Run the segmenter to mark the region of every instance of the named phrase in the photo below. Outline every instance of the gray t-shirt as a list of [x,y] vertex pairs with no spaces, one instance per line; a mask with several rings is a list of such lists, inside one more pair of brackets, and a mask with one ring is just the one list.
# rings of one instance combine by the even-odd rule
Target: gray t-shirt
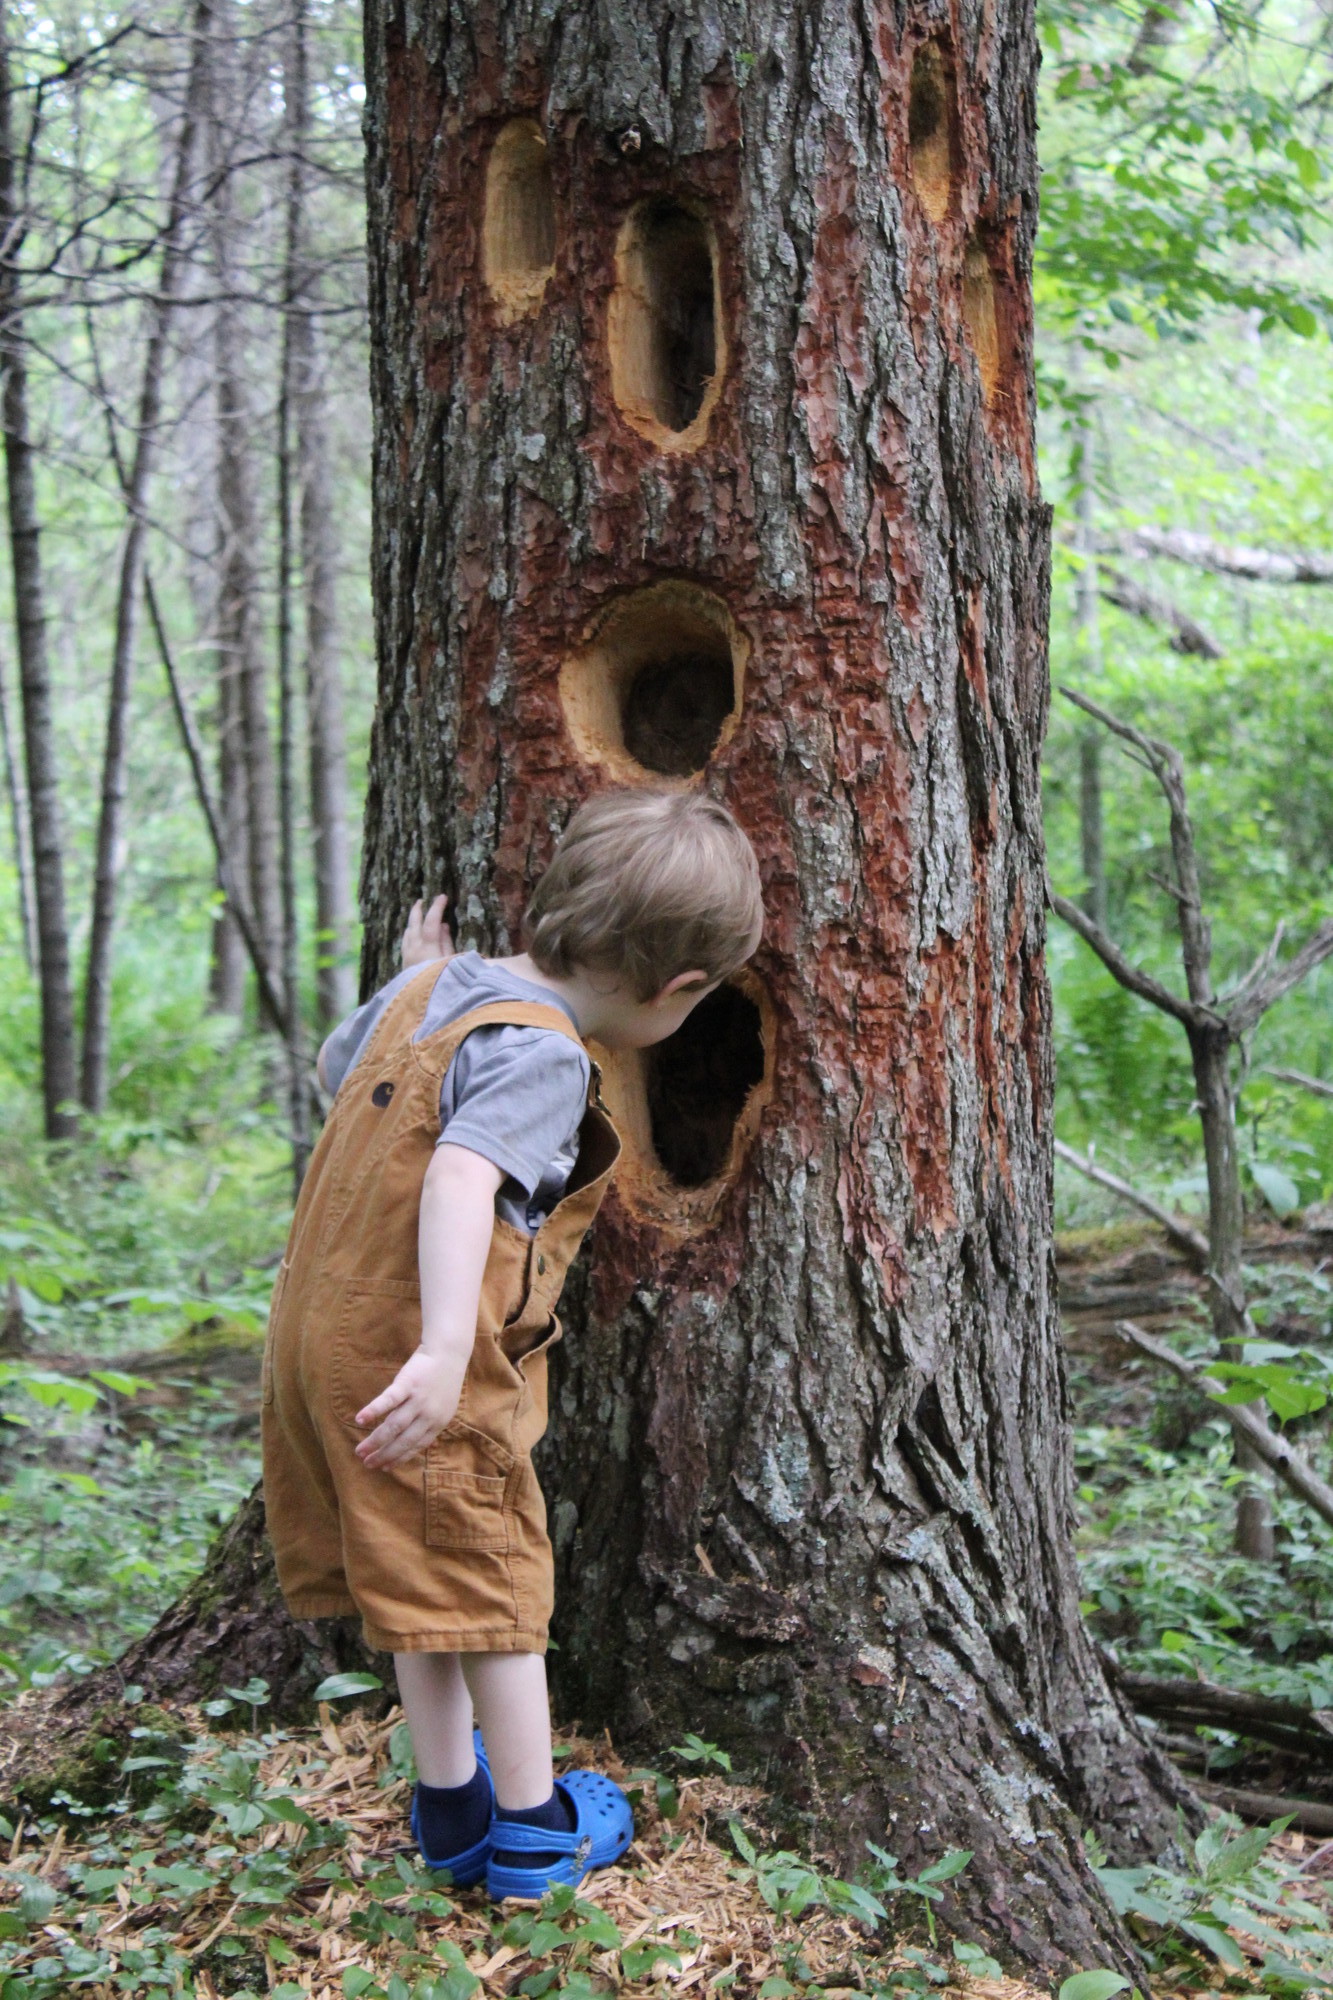
[[[552,1029],[492,1024],[473,1031],[460,1046],[443,1079],[440,1104],[441,1140],[477,1153],[504,1171],[507,1177],[495,1200],[498,1215],[533,1234],[561,1197],[575,1164],[591,1072],[590,1060],[580,1044]],[[471,950],[450,958],[436,982],[415,1040],[421,1039],[475,1009],[498,1003],[535,1003],[561,1009],[578,1027],[571,1010],[551,991],[519,977]],[[423,968],[414,966],[397,975],[334,1030],[325,1046],[325,1076],[335,1095],[360,1058],[386,1006]]]

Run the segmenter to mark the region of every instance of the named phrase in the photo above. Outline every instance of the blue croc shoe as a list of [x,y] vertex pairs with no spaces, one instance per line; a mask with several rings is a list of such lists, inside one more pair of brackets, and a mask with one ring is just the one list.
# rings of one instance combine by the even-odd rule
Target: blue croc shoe
[[[566,1832],[505,1820],[499,1812],[492,1822],[490,1840],[493,1854],[486,1868],[487,1892],[497,1901],[507,1897],[538,1899],[556,1885],[577,1886],[590,1871],[613,1864],[627,1851],[635,1830],[630,1802],[621,1789],[601,1773],[576,1769],[557,1781],[556,1786],[574,1812],[574,1830]],[[557,1854],[557,1862],[526,1866],[496,1861],[495,1854]]]
[[[443,1861],[435,1859],[427,1853],[421,1836],[417,1796],[414,1788],[410,1822],[412,1832],[426,1868],[448,1875],[451,1886],[462,1888],[474,1887],[486,1874],[492,1850],[490,1831],[472,1846]],[[490,1777],[490,1770],[479,1730],[474,1732],[474,1746],[479,1767]],[[492,1812],[494,1812],[494,1797],[492,1788]]]

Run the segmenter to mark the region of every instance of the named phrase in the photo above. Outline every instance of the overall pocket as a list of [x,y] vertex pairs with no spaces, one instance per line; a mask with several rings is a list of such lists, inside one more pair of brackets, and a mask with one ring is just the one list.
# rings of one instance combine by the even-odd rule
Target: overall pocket
[[350,1280],[334,1334],[329,1363],[329,1406],[338,1422],[354,1430],[357,1413],[391,1384],[399,1370],[421,1342],[422,1316],[418,1285],[412,1281],[386,1280]]
[[489,1437],[455,1420],[426,1452],[425,1539],[426,1546],[443,1550],[506,1553],[509,1546],[509,1520],[520,1467],[517,1460]]

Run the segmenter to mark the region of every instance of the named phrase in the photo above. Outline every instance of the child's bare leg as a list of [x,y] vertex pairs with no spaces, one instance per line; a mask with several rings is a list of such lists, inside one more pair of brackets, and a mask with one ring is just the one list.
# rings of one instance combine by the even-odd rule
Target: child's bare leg
[[477,1767],[472,1737],[474,1708],[458,1654],[413,1652],[394,1654],[395,1670],[404,1714],[409,1727],[419,1777],[426,1786],[452,1789],[468,1783]]
[[492,1772],[498,1806],[501,1810],[518,1811],[542,1806],[553,1797],[553,1770],[549,1707],[544,1656],[532,1653],[484,1653],[463,1655],[460,1664],[475,1707]]

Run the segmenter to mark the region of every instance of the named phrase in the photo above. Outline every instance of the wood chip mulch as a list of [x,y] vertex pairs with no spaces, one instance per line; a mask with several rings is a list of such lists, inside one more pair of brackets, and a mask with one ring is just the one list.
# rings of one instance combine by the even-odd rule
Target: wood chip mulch
[[[258,1768],[263,1792],[288,1795],[322,1825],[335,1820],[345,1831],[342,1847],[312,1846],[300,1826],[269,1822],[250,1834],[230,1834],[201,1814],[193,1865],[208,1870],[211,1850],[226,1844],[235,1857],[212,1861],[216,1885],[179,1898],[162,1889],[154,1860],[182,1860],[178,1828],[161,1828],[162,1854],[154,1855],[154,1829],[124,1820],[89,1824],[89,1844],[81,1844],[77,1823],[46,1832],[20,1825],[0,1877],[6,1907],[36,1879],[63,1894],[12,1970],[22,1973],[69,1941],[110,1961],[78,1990],[102,2000],[163,1991],[212,2000],[265,1991],[335,2000],[363,1991],[367,1975],[392,1999],[464,1965],[478,1982],[474,1997],[513,1995],[553,1964],[561,1969],[553,1988],[637,1996],[717,1993],[750,2000],[770,1981],[769,1993],[864,1994],[910,1961],[893,1944],[819,1907],[785,1920],[766,1905],[731,1844],[726,1822],[762,1820],[764,1794],[720,1776],[687,1776],[679,1781],[679,1811],[672,1820],[660,1816],[648,1785],[637,1792],[637,1836],[623,1864],[588,1878],[579,1896],[614,1920],[622,1939],[618,1951],[583,1947],[535,1957],[502,1934],[519,1905],[493,1907],[480,1890],[446,1893],[453,1910],[408,1911],[410,1902],[437,1887],[436,1877],[405,1883],[390,1871],[415,1854],[405,1834],[409,1784],[394,1772],[388,1746],[400,1714],[378,1722],[356,1715],[335,1716],[324,1706],[318,1728],[285,1733]],[[286,1859],[298,1873],[279,1902],[258,1906],[234,1892],[236,1870],[264,1855]],[[108,1833],[129,1853],[124,1876],[105,1901],[80,1889],[80,1864],[106,1868],[92,1845]],[[1034,2000],[1037,1990],[1016,1980],[961,1979],[938,1992],[977,2000]],[[588,1765],[624,1783],[629,1774],[610,1746],[566,1734],[569,1768]],[[676,1954],[639,1977],[628,1976],[620,1954],[659,1940]],[[135,1954],[163,1955],[184,1957],[157,1975]],[[341,1863],[332,1881],[316,1874],[333,1852]],[[948,1939],[933,1956],[949,1964]]]

